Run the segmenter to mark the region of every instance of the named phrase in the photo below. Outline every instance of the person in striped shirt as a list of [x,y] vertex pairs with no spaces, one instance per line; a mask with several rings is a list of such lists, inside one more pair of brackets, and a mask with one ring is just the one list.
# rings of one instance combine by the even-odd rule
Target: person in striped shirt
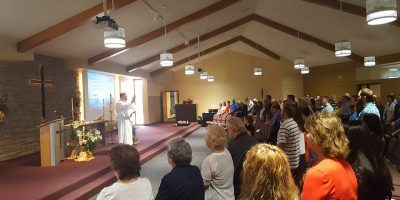
[[295,178],[297,174],[296,172],[299,165],[300,149],[300,134],[299,129],[297,123],[293,119],[296,113],[296,105],[292,104],[285,104],[283,109],[282,118],[283,122],[281,123],[280,128],[278,132],[278,136],[277,141],[279,147],[283,150],[288,157],[289,162],[293,177]]

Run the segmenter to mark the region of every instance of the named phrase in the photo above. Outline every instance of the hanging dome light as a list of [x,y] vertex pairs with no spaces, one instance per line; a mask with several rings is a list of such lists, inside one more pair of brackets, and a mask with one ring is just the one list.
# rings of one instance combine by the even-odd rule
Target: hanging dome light
[[351,54],[351,42],[345,40],[335,43],[335,56],[337,57],[341,57],[350,56]]
[[104,46],[108,48],[124,48],[125,46],[125,29],[121,27],[119,27],[118,30],[112,29],[110,29],[104,30]]
[[193,75],[195,73],[195,69],[194,65],[190,64],[187,64],[185,67],[185,75]]
[[262,68],[257,67],[255,68],[254,69],[254,74],[255,76],[259,76],[262,75]]
[[208,73],[204,71],[200,73],[200,79],[202,80],[206,80],[208,78],[207,74]]
[[207,78],[208,82],[214,82],[214,76],[208,76]]
[[389,23],[395,21],[397,18],[397,9],[396,0],[367,0],[366,3],[366,11],[367,15],[366,18],[368,25],[377,25]]
[[294,68],[297,69],[301,69],[305,67],[305,60],[302,58],[298,58],[294,60]]
[[164,52],[160,54],[160,65],[164,67],[174,66],[173,65],[173,55],[167,52]]
[[301,74],[308,74],[309,72],[309,67],[305,67],[301,69]]
[[364,57],[364,66],[369,67],[375,66],[376,62],[375,63],[375,58],[374,56],[370,56],[368,57]]

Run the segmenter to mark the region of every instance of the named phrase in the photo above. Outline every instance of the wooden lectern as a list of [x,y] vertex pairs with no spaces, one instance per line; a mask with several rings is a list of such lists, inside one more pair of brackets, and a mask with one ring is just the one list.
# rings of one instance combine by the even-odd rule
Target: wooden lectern
[[41,162],[41,167],[48,166],[56,166],[59,162],[65,158],[64,147],[64,133],[63,129],[64,125],[64,119],[57,119],[42,124],[38,126],[40,129],[40,140]]

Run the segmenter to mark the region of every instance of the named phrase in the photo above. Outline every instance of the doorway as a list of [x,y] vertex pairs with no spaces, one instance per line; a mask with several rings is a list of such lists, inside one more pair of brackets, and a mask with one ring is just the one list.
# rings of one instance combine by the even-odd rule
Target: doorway
[[161,93],[162,115],[161,113],[162,119],[162,121],[166,122],[171,121],[175,121],[175,116],[176,118],[175,111],[175,105],[179,103],[179,91],[162,91]]

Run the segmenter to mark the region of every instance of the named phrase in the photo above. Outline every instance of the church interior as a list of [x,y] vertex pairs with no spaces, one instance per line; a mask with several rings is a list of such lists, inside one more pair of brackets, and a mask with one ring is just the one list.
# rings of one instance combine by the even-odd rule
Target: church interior
[[[244,102],[246,97],[262,100],[268,95],[281,103],[290,95],[301,97],[335,96],[338,101],[346,94],[357,95],[360,89],[369,87],[385,106],[389,95],[400,96],[400,18],[389,23],[380,25],[369,25],[367,18],[368,11],[379,8],[372,2],[385,3],[398,12],[400,7],[399,0],[181,0],[17,0],[0,2],[0,198],[13,199],[95,199],[100,190],[116,181],[110,169],[108,153],[116,144],[117,127],[115,106],[122,92],[126,93],[129,101],[135,96],[135,120],[136,134],[141,142],[135,146],[140,153],[143,175],[161,176],[152,182],[154,198],[162,176],[170,170],[164,154],[170,139],[185,136],[193,148],[193,163],[199,166],[209,152],[202,136],[199,143],[194,134],[205,134],[206,117],[211,121],[221,102],[236,100]],[[92,127],[99,131],[90,154],[76,155],[71,149],[83,144],[74,144],[69,135],[83,134]],[[392,199],[400,198],[400,178],[396,163],[388,161],[394,187]],[[53,154],[56,147],[62,152],[60,158]],[[157,171],[156,165],[162,165],[165,169]],[[198,143],[204,148],[195,152]],[[344,52],[351,51],[350,55],[339,55]],[[189,126],[178,126],[182,123],[188,122]],[[30,188],[25,192],[18,191],[22,188]],[[51,134],[50,139],[45,139],[45,134]],[[398,143],[400,154],[400,139]]]

